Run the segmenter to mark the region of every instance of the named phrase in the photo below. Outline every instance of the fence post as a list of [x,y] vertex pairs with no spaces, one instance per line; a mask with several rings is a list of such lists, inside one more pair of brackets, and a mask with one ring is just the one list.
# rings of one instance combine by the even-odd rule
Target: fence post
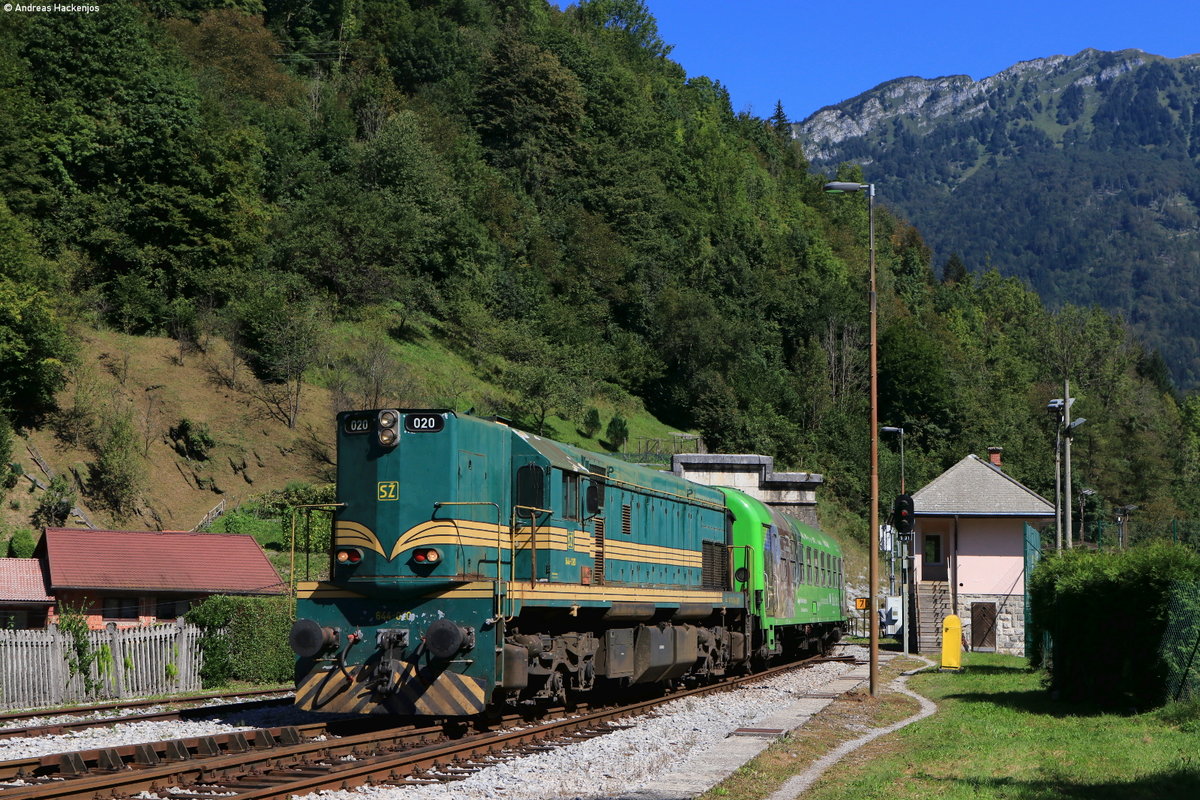
[[115,689],[115,695],[117,699],[125,699],[125,676],[124,639],[114,622],[108,622],[105,627],[109,634],[113,661],[113,678],[116,684]]

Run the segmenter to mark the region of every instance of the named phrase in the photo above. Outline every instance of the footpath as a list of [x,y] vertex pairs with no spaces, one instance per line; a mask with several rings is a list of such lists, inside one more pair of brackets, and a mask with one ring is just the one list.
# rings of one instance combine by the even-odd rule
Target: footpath
[[[739,729],[722,741],[720,745],[700,753],[691,753],[677,770],[652,781],[638,791],[623,795],[621,800],[690,800],[718,784],[767,749],[771,743],[803,725],[841,696],[869,682],[869,666],[864,664],[842,675],[776,713],[759,721],[756,727]],[[827,770],[847,755],[873,740],[927,717],[936,711],[936,704],[906,688],[907,678],[918,669],[904,673],[889,684],[888,688],[916,699],[922,708],[918,713],[884,728],[875,729],[860,737],[844,743],[820,758],[800,773],[790,778],[766,800],[795,800]],[[879,656],[881,664],[890,661],[897,656],[888,652]],[[930,667],[936,666],[932,661],[915,654],[911,657],[925,662]]]

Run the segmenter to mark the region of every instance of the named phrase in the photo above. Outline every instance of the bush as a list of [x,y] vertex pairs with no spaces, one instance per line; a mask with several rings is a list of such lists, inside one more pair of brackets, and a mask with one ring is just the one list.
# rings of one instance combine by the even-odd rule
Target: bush
[[245,597],[217,595],[208,598],[185,615],[186,621],[205,629],[199,645],[205,657],[201,677],[204,688],[226,686],[235,681],[262,684],[290,683],[293,678],[295,657],[287,642],[294,616],[289,597]]
[[174,445],[175,450],[182,456],[186,458],[203,461],[208,459],[210,450],[215,446],[215,442],[206,423],[196,423],[187,418],[182,418],[178,424],[169,429],[169,435]]
[[1047,662],[1052,687],[1068,699],[1110,705],[1156,706],[1164,702],[1170,666],[1161,649],[1176,586],[1200,584],[1200,554],[1180,545],[1154,543],[1119,552],[1067,550],[1042,560],[1030,578],[1031,607],[1035,642],[1049,632],[1053,652]]
[[589,438],[594,438],[602,427],[602,421],[598,409],[590,406],[583,420],[582,427],[583,433]]
[[616,451],[620,451],[628,439],[629,434],[627,421],[621,415],[616,415],[610,421],[606,430],[606,437],[611,448]]
[[32,558],[36,545],[34,533],[29,528],[18,528],[12,534],[8,543],[8,557],[15,558]]

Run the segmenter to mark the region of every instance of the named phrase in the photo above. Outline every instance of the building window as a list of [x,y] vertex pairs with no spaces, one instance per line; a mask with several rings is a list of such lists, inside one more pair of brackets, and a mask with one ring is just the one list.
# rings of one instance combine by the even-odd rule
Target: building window
[[158,598],[155,604],[155,617],[159,620],[171,620],[180,618],[188,611],[189,604],[187,600],[181,600]]
[[933,565],[941,564],[943,560],[942,551],[942,539],[940,535],[927,535],[924,536],[924,548],[923,559],[925,563]]
[[104,599],[103,610],[103,616],[107,619],[136,619],[139,615],[139,597],[109,597]]

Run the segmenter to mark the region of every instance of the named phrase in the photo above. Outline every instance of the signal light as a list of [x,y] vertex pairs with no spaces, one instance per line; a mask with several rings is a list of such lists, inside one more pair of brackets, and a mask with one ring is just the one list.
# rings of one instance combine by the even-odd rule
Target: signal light
[[907,494],[901,494],[896,497],[893,510],[893,517],[894,525],[898,533],[903,534],[912,533],[915,525],[915,512],[913,498]]
[[422,564],[435,564],[441,561],[441,555],[439,551],[431,548],[415,550],[413,554],[413,561]]
[[339,565],[353,565],[359,563],[362,558],[362,552],[357,549],[351,548],[338,550],[335,555],[336,560]]

